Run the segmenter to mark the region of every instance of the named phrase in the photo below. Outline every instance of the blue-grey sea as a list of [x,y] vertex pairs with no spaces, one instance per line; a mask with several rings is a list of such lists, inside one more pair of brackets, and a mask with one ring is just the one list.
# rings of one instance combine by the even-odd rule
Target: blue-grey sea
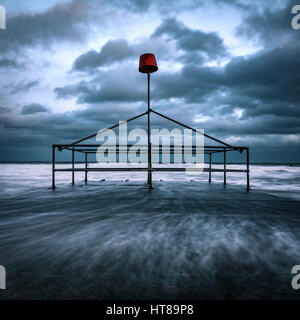
[[[212,173],[212,183],[208,183],[208,173],[153,173],[154,189],[148,190],[145,183],[146,172],[97,172],[89,173],[89,181],[85,185],[83,173],[76,173],[76,185],[71,186],[71,172],[58,172],[56,176],[57,190],[51,191],[51,164],[0,164],[0,264],[6,268],[6,290],[0,290],[0,299],[279,299],[300,299],[300,291],[292,288],[292,267],[300,264],[300,167],[284,165],[251,165],[251,192],[246,191],[246,173],[227,173],[227,187],[223,187],[223,173]],[[239,164],[231,168],[242,168]],[[61,168],[69,165],[59,164]]]

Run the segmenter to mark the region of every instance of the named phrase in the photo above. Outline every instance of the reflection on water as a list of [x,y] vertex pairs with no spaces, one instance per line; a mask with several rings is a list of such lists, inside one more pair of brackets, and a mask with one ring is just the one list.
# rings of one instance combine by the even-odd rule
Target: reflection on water
[[[169,181],[160,182],[161,176],[157,177],[154,190],[150,191],[143,184],[144,175],[139,173],[128,182],[121,182],[121,177],[116,175],[113,180],[105,173],[106,181],[100,182],[102,176],[91,177],[92,181],[85,185],[79,175],[77,184],[74,188],[66,182],[70,174],[64,174],[64,179],[58,181],[59,188],[54,192],[48,189],[50,173],[48,165],[36,166],[36,175],[32,177],[33,167],[21,165],[17,168],[19,179],[9,165],[1,165],[2,188],[0,195],[0,264],[6,267],[7,275],[7,291],[0,291],[0,298],[92,298],[141,299],[154,298],[191,299],[228,298],[299,298],[299,293],[291,288],[291,270],[293,265],[300,264],[300,217],[300,203],[295,196],[296,181],[290,190],[283,178],[275,183],[273,188],[266,188],[274,170],[283,170],[287,180],[297,179],[299,168],[291,175],[288,167],[266,168],[270,174],[258,177],[264,169],[260,167],[252,175],[257,188],[247,194],[240,184],[245,182],[230,174],[227,187],[215,182],[222,177],[215,175],[213,184],[208,184],[206,175],[175,182],[174,174]],[[163,180],[168,180],[168,176],[164,173]],[[279,183],[284,191],[280,191]]]

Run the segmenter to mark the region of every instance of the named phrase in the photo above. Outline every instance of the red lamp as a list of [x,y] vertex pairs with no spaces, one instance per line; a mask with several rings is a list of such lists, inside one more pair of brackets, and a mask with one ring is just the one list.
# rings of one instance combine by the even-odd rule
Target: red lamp
[[139,68],[139,72],[144,73],[152,73],[157,71],[158,70],[157,63],[155,57],[155,55],[151,53],[146,53],[140,56]]
[[150,115],[151,111],[150,104],[150,73],[156,72],[158,69],[157,63],[154,54],[150,53],[145,53],[140,56],[139,67],[139,72],[148,74],[147,75],[148,85],[148,110],[147,114],[148,120],[148,184],[150,189],[152,189],[152,170],[151,151],[151,135],[150,130],[151,132],[150,121]]

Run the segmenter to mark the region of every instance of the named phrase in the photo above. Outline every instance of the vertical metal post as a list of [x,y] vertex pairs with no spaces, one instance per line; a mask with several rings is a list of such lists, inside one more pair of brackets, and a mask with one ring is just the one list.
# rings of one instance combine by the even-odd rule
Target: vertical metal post
[[226,150],[224,147],[224,187],[226,184]]
[[72,185],[76,184],[75,183],[74,168],[74,155],[75,151],[74,153],[74,148],[72,148]]
[[85,182],[86,184],[88,180],[87,176],[88,172],[87,171],[88,167],[87,154],[86,152],[85,154]]
[[52,190],[55,190],[55,147],[56,146],[52,145]]
[[209,153],[209,183],[211,183],[211,171],[212,159],[212,155],[213,154]]
[[152,189],[152,168],[151,151],[151,135],[150,116],[150,73],[147,73],[148,83],[148,181],[149,189]]
[[250,171],[249,160],[249,147],[246,148],[247,168],[247,191],[250,191],[250,174],[249,169]]

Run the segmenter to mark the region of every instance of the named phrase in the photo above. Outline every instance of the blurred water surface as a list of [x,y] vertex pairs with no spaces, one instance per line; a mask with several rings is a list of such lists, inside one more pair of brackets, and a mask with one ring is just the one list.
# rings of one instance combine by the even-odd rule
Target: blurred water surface
[[223,175],[214,173],[212,185],[207,182],[207,173],[192,175],[164,173],[154,175],[154,190],[149,191],[144,184],[146,173],[90,173],[87,186],[83,181],[83,174],[76,174],[76,186],[70,185],[71,173],[57,173],[57,191],[50,190],[51,166],[47,164],[0,164],[0,264],[6,267],[7,275],[7,290],[0,291],[0,299],[149,299],[153,298],[180,299],[263,299],[288,298],[299,299],[300,293],[291,288],[292,266],[300,263],[300,205],[299,188],[300,168],[284,166],[251,166],[251,192],[245,192],[245,173],[228,173],[226,189],[222,184]]

